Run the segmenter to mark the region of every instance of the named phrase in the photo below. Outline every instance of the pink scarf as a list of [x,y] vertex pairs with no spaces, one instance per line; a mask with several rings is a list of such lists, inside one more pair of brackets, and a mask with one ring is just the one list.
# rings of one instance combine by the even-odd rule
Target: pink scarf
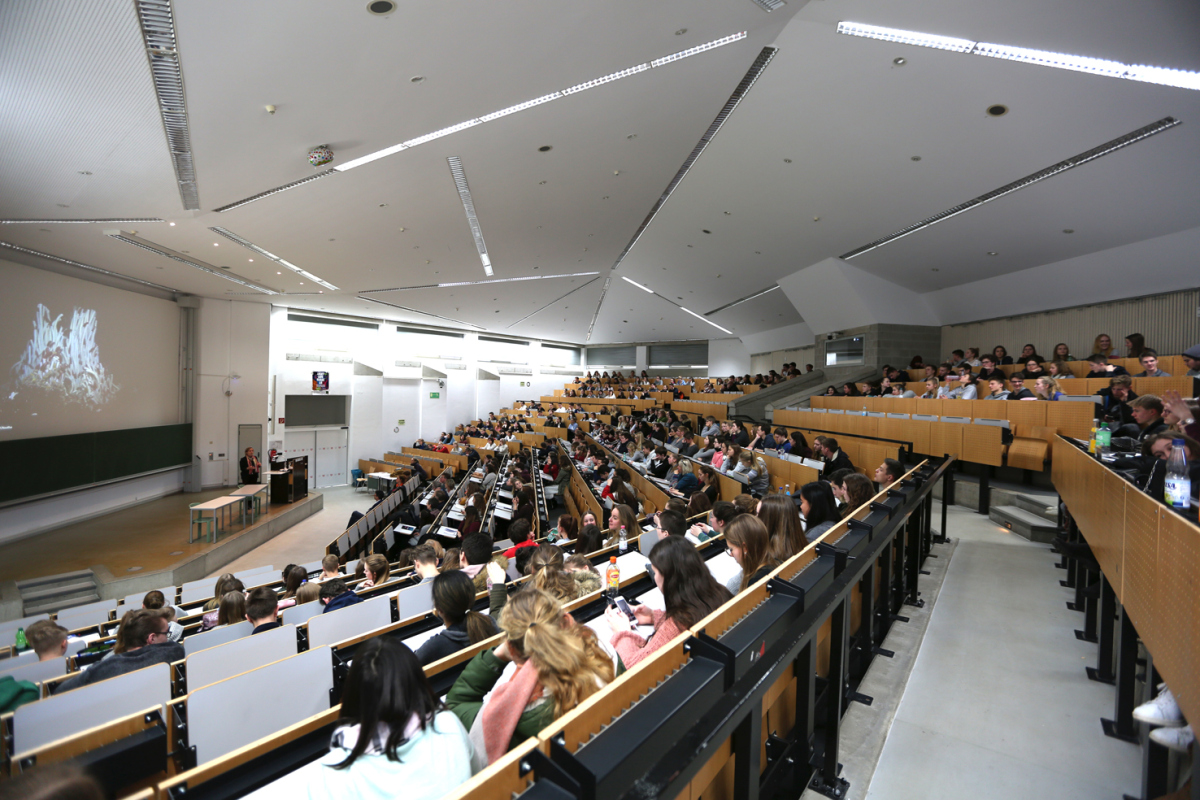
[[528,706],[541,692],[538,682],[538,672],[533,663],[527,660],[510,680],[493,691],[480,714],[488,764],[493,763],[506,753],[520,719]]

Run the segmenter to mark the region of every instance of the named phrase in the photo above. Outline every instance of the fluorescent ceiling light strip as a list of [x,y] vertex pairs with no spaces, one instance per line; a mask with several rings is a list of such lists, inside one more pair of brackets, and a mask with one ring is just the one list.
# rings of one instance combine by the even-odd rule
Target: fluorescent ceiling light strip
[[183,207],[188,210],[200,209],[190,138],[190,133],[171,2],[167,0],[135,0],[136,7],[168,147],[173,163]]
[[[745,30],[668,56],[643,63],[551,93],[417,137],[334,167],[334,171],[343,172],[403,150],[411,148],[483,123],[488,122],[549,102],[624,78],[729,44],[745,39],[749,35]],[[251,201],[261,197],[256,195]]]
[[622,276],[623,280],[627,282],[648,293],[655,294],[653,290],[633,280],[626,276]]
[[705,317],[684,307],[678,306],[681,310],[724,332],[732,335],[731,331],[709,320]]
[[362,290],[357,294],[369,294],[429,289],[496,284],[500,283],[582,277],[599,275],[597,271],[551,275],[524,276],[486,280],[448,282],[433,284],[409,286],[370,290]]
[[338,172],[336,169],[328,169],[321,172],[301,179],[251,196],[213,210],[218,213],[226,212],[246,205],[269,196],[277,194],[311,182]]
[[461,161],[457,156],[450,156],[447,161],[456,187],[486,275],[492,277],[493,271],[486,245],[476,213],[471,194]]
[[[505,327],[508,329],[516,325],[521,323],[540,312],[560,302],[568,297],[572,294],[590,285],[600,279],[597,277],[579,286],[572,289],[556,299],[546,304],[511,324]],[[597,275],[599,273],[590,273]]]
[[776,10],[786,4],[784,0],[753,0],[753,2],[768,12]]
[[333,291],[338,291],[337,287],[315,275],[277,256],[223,227],[215,226],[208,229],[252,251],[257,253],[278,264],[298,274],[315,283]]
[[401,143],[366,155],[335,167],[335,171],[346,171],[362,165],[407,149],[409,145]]
[[109,223],[113,224],[128,223],[160,223],[165,220],[158,218],[113,218],[111,219],[10,219],[0,220],[0,224],[98,224]]
[[1166,117],[1161,120],[1076,155],[980,196],[941,212],[841,256],[842,260],[848,260],[965,212],[1059,174],[1119,150],[1181,124],[1179,120],[1172,117]]
[[687,58],[747,38],[747,32],[744,31],[706,43],[651,61],[650,66],[655,68]]
[[489,122],[499,118],[561,98],[564,93],[557,91],[538,98],[511,106],[507,108],[485,115],[479,118],[483,122]]
[[488,330],[483,326],[447,317],[430,312],[404,306],[368,297],[361,297],[365,301],[380,304],[401,310],[410,313],[432,317],[453,323],[457,325],[464,325],[482,330]]
[[1200,91],[1200,72],[1144,65],[1132,65],[1113,60],[936,35],[918,32],[843,21],[838,23],[837,32],[842,34],[982,56],[1135,81]]
[[706,313],[705,316],[709,316],[731,308],[743,303],[756,299],[777,290],[781,288],[777,283],[767,288],[731,302]]
[[13,251],[94,272],[172,293],[179,293],[179,290],[91,265],[34,250],[0,240],[0,247]]
[[264,294],[271,295],[276,295],[281,293],[240,278],[234,274],[183,258],[171,252],[157,247],[137,239],[126,236],[123,232],[119,232],[105,234],[114,239],[165,257],[177,262],[190,266],[199,270],[235,283]]

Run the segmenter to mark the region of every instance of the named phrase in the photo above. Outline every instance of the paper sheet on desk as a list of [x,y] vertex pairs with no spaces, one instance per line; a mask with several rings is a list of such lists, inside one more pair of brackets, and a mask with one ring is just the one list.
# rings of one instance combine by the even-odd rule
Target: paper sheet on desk
[[716,580],[724,586],[730,580],[735,576],[741,574],[741,567],[737,562],[728,552],[724,552],[709,559],[706,562],[710,572]]
[[406,638],[402,640],[406,646],[415,652],[418,649],[428,640],[434,636],[446,630],[444,625]]

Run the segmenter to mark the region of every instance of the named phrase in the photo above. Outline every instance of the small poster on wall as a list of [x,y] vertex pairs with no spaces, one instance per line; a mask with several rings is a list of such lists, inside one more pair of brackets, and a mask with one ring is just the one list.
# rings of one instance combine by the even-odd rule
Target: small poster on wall
[[326,371],[312,371],[312,389],[313,393],[328,394],[329,390],[329,373]]

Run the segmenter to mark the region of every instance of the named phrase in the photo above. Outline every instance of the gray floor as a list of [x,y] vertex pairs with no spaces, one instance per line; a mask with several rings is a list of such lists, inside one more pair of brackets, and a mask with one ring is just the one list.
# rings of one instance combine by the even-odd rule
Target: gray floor
[[972,512],[958,507],[949,509],[949,535],[957,541],[912,671],[866,794],[872,800],[936,800],[940,798],[1112,798],[1137,792],[1141,764],[1138,747],[1104,737],[1099,719],[1113,715],[1114,689],[1088,680],[1083,669],[1095,663],[1096,646],[1076,640],[1073,631],[1082,625],[1082,615],[1065,608],[1070,592],[1057,583],[1065,574],[1053,566],[1056,559],[1047,545],[1033,544]]
[[374,502],[372,494],[362,490],[356,491],[349,486],[320,489],[324,496],[324,506],[322,510],[307,518],[271,540],[222,568],[216,575],[266,565],[272,565],[280,570],[290,563],[300,564],[318,560],[325,555],[325,547],[345,530],[351,512],[355,510],[366,512]]

